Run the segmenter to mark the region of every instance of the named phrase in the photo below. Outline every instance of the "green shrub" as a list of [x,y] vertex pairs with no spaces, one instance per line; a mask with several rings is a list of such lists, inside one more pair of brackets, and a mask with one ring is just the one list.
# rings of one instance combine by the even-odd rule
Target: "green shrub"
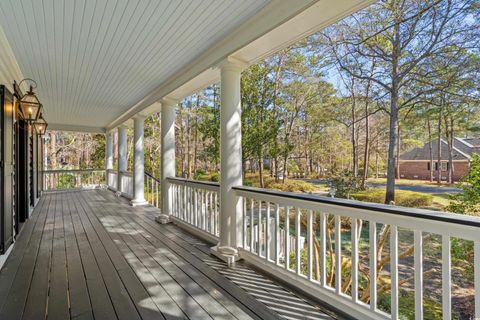
[[[399,296],[399,319],[406,320],[415,318],[415,305],[414,292],[409,292],[401,290]],[[423,297],[423,305],[424,319],[442,319],[442,307],[441,303],[437,302],[432,299],[428,297]],[[390,293],[379,294],[377,302],[379,309],[388,313],[392,312],[391,311],[391,300]],[[454,314],[453,319],[456,318]]]
[[[404,190],[397,190],[395,193],[395,204],[399,206],[418,208],[431,206],[433,201],[433,196],[429,194],[422,193]],[[377,203],[384,203],[385,195],[385,190],[378,188],[374,188],[352,193],[351,196],[356,200]]]
[[243,183],[244,186],[251,186],[249,187],[253,186],[253,184],[252,180],[248,179],[245,179]]
[[446,208],[447,211],[464,214],[480,216],[480,154],[475,154],[472,158],[468,175],[462,181],[459,186],[464,192],[451,196],[452,203]]
[[194,174],[194,179],[197,180],[205,180],[206,173],[205,171],[201,169],[197,169],[195,173]]
[[74,175],[72,174],[63,174],[58,177],[57,183],[58,189],[70,189],[74,188],[76,184],[76,180]]
[[349,199],[352,195],[352,194],[365,189],[361,187],[361,182],[360,178],[356,178],[352,176],[352,175],[348,173],[339,177],[335,177],[329,180],[329,186],[335,190],[335,197]]
[[287,179],[284,183],[280,182],[276,182],[272,179],[266,179],[265,183],[265,187],[271,189],[288,192],[311,192],[315,191],[315,187],[311,184],[307,182],[300,180],[289,180]]
[[210,178],[211,181],[214,182],[219,182],[220,180],[220,174],[216,173],[213,173]]

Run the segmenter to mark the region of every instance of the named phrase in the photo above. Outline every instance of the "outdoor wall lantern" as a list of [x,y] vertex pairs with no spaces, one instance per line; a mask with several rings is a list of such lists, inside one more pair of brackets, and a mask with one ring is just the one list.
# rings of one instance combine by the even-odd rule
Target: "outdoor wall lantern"
[[43,117],[43,114],[40,114],[39,118],[34,122],[33,121],[33,126],[38,135],[44,136],[45,135],[48,124]]
[[31,81],[34,85],[30,85],[30,90],[20,98],[18,103],[19,107],[20,115],[25,121],[32,123],[37,121],[42,111],[42,105],[39,101],[36,95],[32,90],[38,86],[35,81],[27,78],[22,80],[18,85],[20,88],[20,84],[24,81]]

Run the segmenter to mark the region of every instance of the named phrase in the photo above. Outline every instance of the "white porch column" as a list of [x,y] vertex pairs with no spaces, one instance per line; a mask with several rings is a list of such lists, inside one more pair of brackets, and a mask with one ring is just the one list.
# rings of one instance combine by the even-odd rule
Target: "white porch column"
[[156,219],[160,223],[166,223],[170,222],[172,196],[167,178],[168,177],[175,177],[176,173],[175,164],[175,123],[176,113],[175,109],[177,101],[172,99],[164,98],[161,102],[162,105],[161,110],[161,182],[162,214]]
[[220,173],[221,177],[220,182],[220,241],[218,245],[212,249],[212,253],[231,264],[238,258],[237,248],[242,245],[242,219],[241,212],[242,208],[241,203],[237,198],[232,187],[242,185],[242,159],[241,136],[241,99],[240,86],[241,72],[247,65],[243,62],[232,58],[228,58],[220,64],[221,70],[221,97],[220,120]]
[[133,206],[147,205],[149,203],[145,200],[144,193],[144,121],[146,117],[139,114],[134,117],[134,170],[133,174],[134,186],[133,184],[134,197],[130,204]]
[[112,170],[113,168],[113,133],[111,132],[107,132],[106,135],[106,170]]
[[117,186],[117,191],[123,192],[122,187],[122,173],[126,172],[127,168],[127,128],[124,124],[118,127],[118,158],[117,175],[118,179]]

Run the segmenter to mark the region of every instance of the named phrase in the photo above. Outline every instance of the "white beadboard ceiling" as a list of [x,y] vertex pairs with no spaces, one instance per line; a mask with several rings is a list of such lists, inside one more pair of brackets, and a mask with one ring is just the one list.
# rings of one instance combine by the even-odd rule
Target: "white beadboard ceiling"
[[56,124],[91,127],[105,127],[181,69],[245,22],[267,4],[269,0],[110,0],[0,0],[0,23],[24,76],[37,80],[39,97],[44,105],[47,121]]

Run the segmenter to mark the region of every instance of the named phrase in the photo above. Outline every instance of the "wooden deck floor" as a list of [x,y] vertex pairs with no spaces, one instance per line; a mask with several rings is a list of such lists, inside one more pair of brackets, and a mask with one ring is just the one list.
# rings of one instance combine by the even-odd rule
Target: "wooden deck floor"
[[49,193],[42,196],[33,216],[24,226],[12,252],[0,274],[0,319],[123,319],[127,320],[146,319],[330,319],[325,310],[300,297],[242,263],[230,269],[222,262],[208,254],[209,245],[173,225],[159,225],[153,221],[158,212],[154,207],[133,208],[123,199],[118,199],[111,192],[104,190]]

